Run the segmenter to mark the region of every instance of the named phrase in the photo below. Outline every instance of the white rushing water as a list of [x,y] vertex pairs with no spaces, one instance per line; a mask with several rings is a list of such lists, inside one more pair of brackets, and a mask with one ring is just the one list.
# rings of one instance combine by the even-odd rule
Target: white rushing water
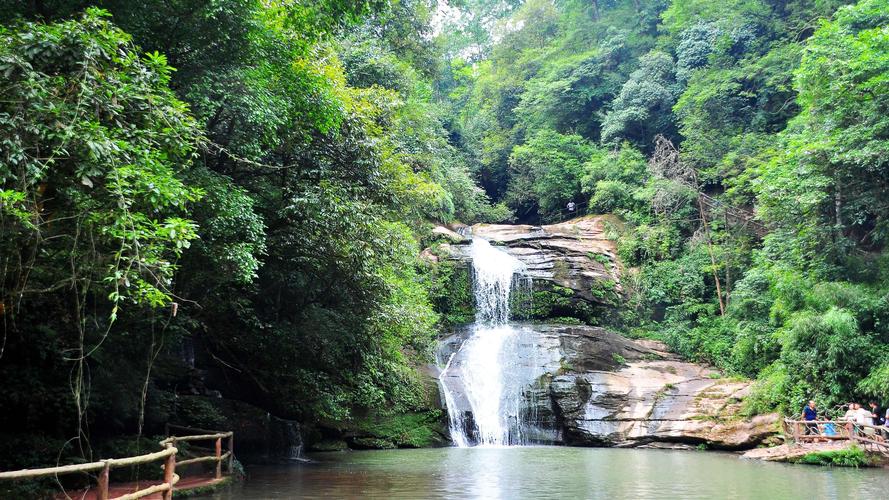
[[[530,375],[517,360],[522,330],[510,324],[510,296],[516,285],[530,285],[530,279],[524,276],[525,266],[521,261],[479,237],[473,237],[471,249],[473,289],[476,307],[476,320],[469,335],[457,352],[449,356],[440,377],[442,391],[449,414],[450,430],[454,443],[462,447],[475,444],[497,446],[523,443],[522,427],[525,394],[523,390]],[[455,359],[459,358],[459,367],[451,366]]]
[[487,241],[478,237],[473,237],[470,255],[472,259],[473,271],[473,289],[476,305],[476,323],[485,326],[495,326],[507,324],[510,318],[510,296],[515,275],[523,272],[526,268],[522,262],[500,249],[494,247]]

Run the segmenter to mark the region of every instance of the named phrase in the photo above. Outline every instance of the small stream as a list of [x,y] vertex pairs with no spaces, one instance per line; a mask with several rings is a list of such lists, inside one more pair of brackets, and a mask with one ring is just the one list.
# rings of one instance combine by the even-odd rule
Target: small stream
[[889,487],[889,474],[880,469],[849,469],[769,463],[741,459],[736,455],[716,452],[527,446],[523,447],[486,447],[369,451],[309,454],[313,462],[286,466],[249,467],[247,479],[207,498],[226,499],[353,498],[385,498],[426,499],[448,498],[521,499],[559,498],[620,499],[799,499],[885,498]]

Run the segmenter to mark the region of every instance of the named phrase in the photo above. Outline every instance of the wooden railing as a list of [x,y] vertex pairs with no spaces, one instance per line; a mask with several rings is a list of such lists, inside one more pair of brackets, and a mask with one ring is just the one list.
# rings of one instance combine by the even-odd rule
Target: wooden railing
[[[69,474],[99,472],[97,484],[97,497],[101,500],[109,500],[109,478],[111,469],[149,463],[163,459],[163,482],[116,497],[115,500],[134,500],[158,493],[163,493],[164,500],[172,499],[173,490],[180,477],[175,473],[176,465],[182,466],[203,462],[216,462],[215,479],[222,478],[222,463],[227,461],[227,471],[230,475],[233,471],[233,432],[203,431],[198,429],[205,434],[178,436],[171,436],[161,441],[162,451],[132,457],[109,459],[94,462],[36,469],[25,469],[16,471],[0,472],[0,480],[14,480],[33,479],[45,477],[56,477]],[[180,442],[203,441],[210,440],[214,441],[214,454],[205,456],[191,458],[177,462],[177,454],[180,450],[175,445]],[[168,436],[171,428],[195,431],[194,429],[171,425],[166,428]],[[227,451],[222,453],[222,439],[227,439]]]
[[[209,441],[213,441],[214,445],[214,454],[186,459],[178,462],[178,465],[182,466],[190,464],[215,461],[215,477],[218,479],[222,477],[222,463],[226,462],[228,474],[233,474],[233,463],[234,457],[233,452],[234,444],[233,431],[223,432],[171,425],[167,425],[167,434],[170,435],[170,429],[177,429],[189,432],[201,432],[202,434],[179,436],[170,436],[159,443],[163,446],[175,446],[177,442]],[[222,453],[222,442],[224,438],[227,442],[227,449],[225,453]]]
[[109,499],[109,479],[110,469],[148,463],[165,458],[163,482],[116,498],[120,500],[131,500],[141,498],[156,493],[163,493],[165,500],[171,500],[173,488],[180,478],[175,473],[175,460],[177,449],[171,444],[166,446],[164,450],[158,452],[132,457],[113,459],[108,459],[96,462],[36,469],[25,469],[17,471],[0,472],[0,480],[32,479],[51,476],[55,477],[68,474],[100,471],[98,478],[98,499],[105,500]]
[[[889,456],[889,428],[882,426],[843,421],[808,421],[785,419],[783,425],[784,434],[796,443],[815,442],[826,440],[849,440],[860,444],[866,449]],[[827,432],[831,425],[833,431],[830,436]]]

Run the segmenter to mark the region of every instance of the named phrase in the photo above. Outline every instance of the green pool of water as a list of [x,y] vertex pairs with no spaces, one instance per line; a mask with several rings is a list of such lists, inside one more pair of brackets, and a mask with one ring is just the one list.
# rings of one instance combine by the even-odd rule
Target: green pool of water
[[453,448],[329,453],[312,455],[312,463],[248,468],[248,480],[208,497],[221,499],[334,498],[476,498],[507,499],[574,498],[606,499],[691,498],[723,499],[844,498],[889,498],[889,472],[882,469],[850,469],[768,463],[745,460],[733,454],[693,451],[649,450],[554,447],[514,447],[510,448]]

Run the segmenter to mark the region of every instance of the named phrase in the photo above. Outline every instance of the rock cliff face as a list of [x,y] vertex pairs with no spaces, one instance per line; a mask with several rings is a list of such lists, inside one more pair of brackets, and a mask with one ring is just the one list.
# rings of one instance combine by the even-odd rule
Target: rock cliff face
[[[664,345],[651,341],[634,341],[599,328],[586,326],[522,324],[517,326],[521,348],[514,355],[511,371],[521,372],[530,367],[543,368],[544,375],[525,389],[526,413],[532,416],[532,429],[541,441],[580,446],[638,446],[662,443],[694,445],[701,444],[720,449],[744,449],[754,447],[776,431],[777,415],[762,416],[749,420],[739,417],[740,403],[747,393],[750,383],[725,379],[706,367],[681,361],[666,351]],[[454,354],[448,374],[452,387],[458,386],[461,351],[459,347],[467,332],[459,332],[442,341],[442,359],[448,359]]]
[[[477,224],[471,227],[471,234],[481,237],[502,248],[525,264],[538,289],[550,289],[555,286],[570,293],[562,294],[572,300],[581,300],[589,303],[610,305],[621,292],[620,267],[614,242],[605,237],[607,223],[619,223],[613,216],[586,216],[559,224],[542,226]],[[438,249],[441,256],[453,259],[469,261],[469,238],[443,228],[437,228],[437,234],[448,241]]]
[[[544,323],[552,317],[571,316],[589,323],[608,324],[604,315],[618,310],[622,302],[621,265],[617,257],[615,243],[606,237],[607,225],[620,222],[609,216],[589,216],[550,226],[508,225],[474,225],[470,234],[484,238],[523,262],[533,280],[534,295],[529,307],[512,307],[519,317],[532,318],[545,322],[514,324],[518,338],[511,344],[506,374],[524,385],[525,413],[521,420],[531,422],[525,431],[540,441],[582,446],[616,446],[699,445],[723,449],[750,449],[777,432],[777,415],[745,419],[740,416],[741,402],[749,390],[749,382],[726,379],[707,367],[682,361],[657,342],[629,339],[597,327]],[[439,360],[450,360],[447,384],[461,409],[467,405],[461,404],[463,353],[460,347],[471,331],[466,327],[440,342]],[[426,257],[469,263],[471,239],[464,228],[439,228],[438,233],[444,243],[425,251]],[[521,314],[523,309],[533,310],[533,314]]]

